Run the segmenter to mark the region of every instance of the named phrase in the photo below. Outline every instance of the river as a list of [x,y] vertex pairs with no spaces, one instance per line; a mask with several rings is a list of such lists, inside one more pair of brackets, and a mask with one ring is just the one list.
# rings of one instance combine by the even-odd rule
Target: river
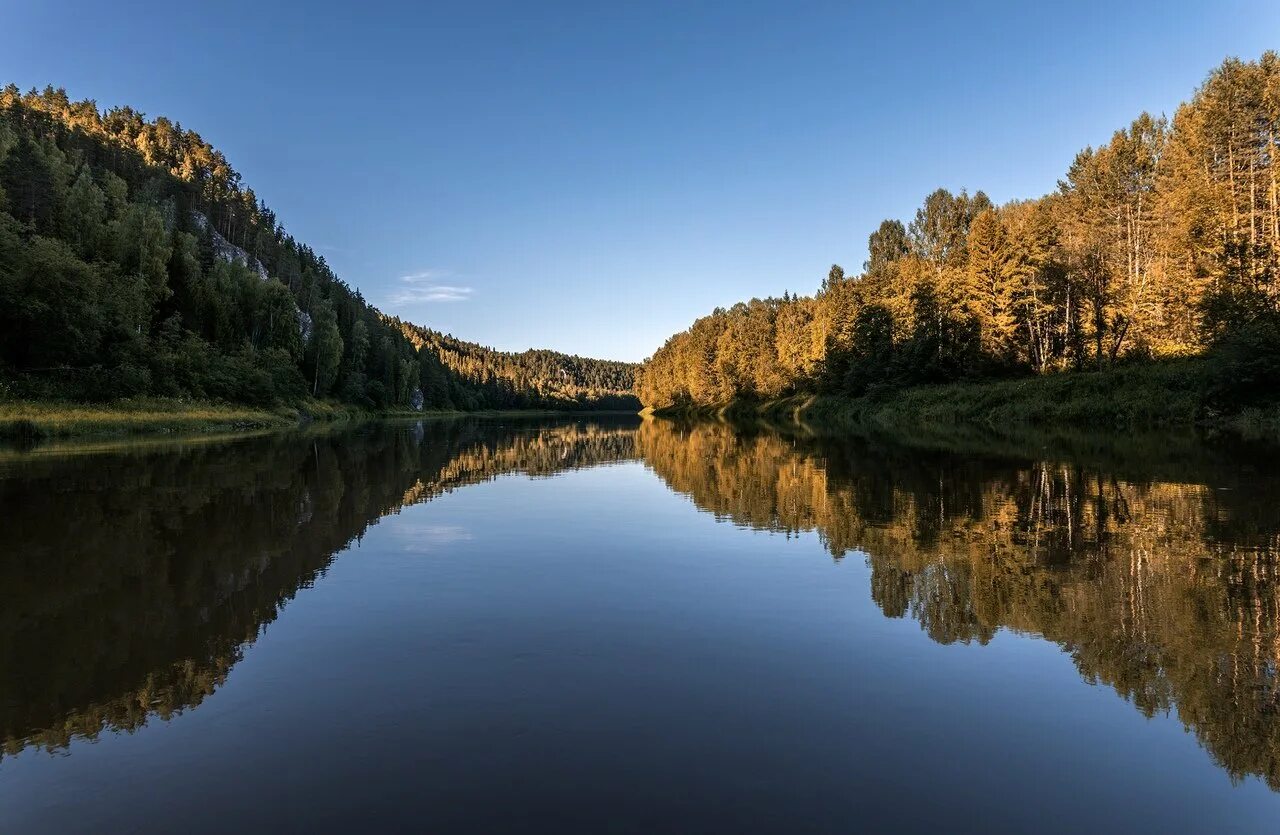
[[811,430],[607,417],[445,419],[221,438],[154,440],[0,452],[0,832],[143,831],[789,831],[1274,831],[1280,816],[1280,465],[1275,453],[1172,438],[829,437]]

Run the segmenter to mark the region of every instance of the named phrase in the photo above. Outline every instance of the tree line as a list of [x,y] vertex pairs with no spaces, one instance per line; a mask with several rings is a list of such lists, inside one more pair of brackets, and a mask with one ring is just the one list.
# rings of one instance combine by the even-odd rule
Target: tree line
[[607,389],[585,385],[582,398],[545,395],[548,383],[560,384],[551,362],[500,383],[456,371],[451,359],[408,338],[401,323],[387,318],[335,274],[321,254],[293,238],[220,153],[196,133],[162,116],[151,120],[128,106],[101,111],[94,101],[71,101],[62,89],[23,92],[11,84],[0,91],[0,396],[37,399],[105,400],[138,395],[202,398],[267,405],[321,398],[377,409],[419,407],[453,409],[596,406],[593,396],[630,399],[631,366],[615,368]]
[[997,206],[982,192],[936,190],[908,222],[886,219],[868,238],[868,259],[858,275],[833,266],[815,295],[753,300],[715,311],[671,338],[644,365],[636,389],[645,406],[713,405],[739,398],[770,398],[802,391],[838,392],[857,396],[886,388],[956,380],[1111,368],[1118,364],[1218,351],[1236,365],[1222,376],[1222,399],[1246,402],[1280,380],[1280,264],[1280,57],[1269,51],[1257,61],[1226,60],[1169,120],[1144,113],[1102,145],[1079,152],[1053,194]]
[[633,363],[587,358],[544,349],[532,349],[522,352],[506,352],[459,339],[419,325],[397,321],[406,338],[421,352],[425,352],[439,360],[439,370],[423,377],[424,391],[433,392],[441,391],[450,377],[463,382],[465,390],[453,395],[466,405],[469,397],[483,403],[485,408],[589,408],[637,411],[640,403],[632,392],[636,367]]

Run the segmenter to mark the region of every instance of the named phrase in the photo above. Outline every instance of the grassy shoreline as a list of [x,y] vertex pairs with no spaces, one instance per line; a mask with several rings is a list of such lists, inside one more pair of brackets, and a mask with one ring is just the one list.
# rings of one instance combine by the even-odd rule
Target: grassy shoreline
[[1114,431],[1162,430],[1197,430],[1234,435],[1249,440],[1280,441],[1280,406],[1250,409],[1227,415],[1213,413],[1204,406],[1208,369],[1204,362],[1190,359],[1156,364],[1130,366],[1102,372],[1076,372],[1008,380],[921,386],[859,397],[805,394],[764,401],[743,400],[712,406],[683,407],[649,410],[656,415],[752,418],[819,425],[829,428],[858,427],[889,430],[969,427],[1000,431],[1021,427]]
[[0,438],[22,441],[55,438],[185,432],[219,432],[288,427],[299,423],[299,413],[292,409],[271,409],[187,401],[138,400],[109,404],[90,404],[22,401],[0,404]]
[[104,404],[28,401],[0,403],[0,441],[32,442],[45,439],[86,438],[173,434],[214,434],[285,429],[316,422],[345,422],[373,419],[460,417],[466,416],[549,416],[575,413],[550,410],[498,410],[471,412],[445,411],[374,411],[357,409],[316,401],[301,406],[259,407],[207,402],[145,398]]

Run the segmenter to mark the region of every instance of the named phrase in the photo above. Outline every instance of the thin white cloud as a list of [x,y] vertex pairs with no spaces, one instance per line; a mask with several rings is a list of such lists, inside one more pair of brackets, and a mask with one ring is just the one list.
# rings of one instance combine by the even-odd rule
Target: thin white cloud
[[471,287],[455,283],[447,284],[441,282],[453,275],[449,270],[428,269],[398,277],[402,286],[391,294],[390,301],[392,305],[409,306],[427,303],[442,303],[467,301],[475,291]]
[[407,283],[417,283],[433,281],[451,276],[453,274],[450,270],[436,269],[427,269],[422,271],[400,276],[399,281]]

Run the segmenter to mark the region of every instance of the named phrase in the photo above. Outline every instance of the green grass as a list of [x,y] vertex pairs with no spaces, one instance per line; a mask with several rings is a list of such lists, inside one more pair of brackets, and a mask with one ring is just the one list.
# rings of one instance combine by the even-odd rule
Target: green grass
[[884,426],[901,424],[948,425],[971,423],[997,428],[1014,425],[1084,427],[1095,429],[1143,429],[1193,426],[1202,418],[1206,365],[1193,359],[1131,366],[1103,372],[1076,372],[1002,381],[918,387],[882,395],[859,398],[818,398],[800,411],[808,419],[850,420]]
[[157,399],[136,399],[107,404],[85,404],[25,401],[0,403],[0,437],[16,440],[34,440],[47,437],[68,437],[180,432],[219,432],[292,426],[299,422],[299,412],[293,408],[269,409],[198,402]]
[[496,410],[477,412],[433,411],[419,412],[408,410],[375,411],[322,401],[309,401],[300,407],[282,406],[268,408],[160,398],[136,398],[104,404],[91,404],[53,401],[0,401],[0,441],[25,443],[54,438],[111,437],[177,433],[206,434],[289,428],[313,422],[337,423],[374,419],[399,418],[415,419],[465,416],[512,417],[556,416],[570,413],[548,410]]
[[1221,428],[1246,440],[1280,440],[1280,405],[1264,409],[1250,408],[1242,410],[1239,414],[1227,417],[1221,420]]

